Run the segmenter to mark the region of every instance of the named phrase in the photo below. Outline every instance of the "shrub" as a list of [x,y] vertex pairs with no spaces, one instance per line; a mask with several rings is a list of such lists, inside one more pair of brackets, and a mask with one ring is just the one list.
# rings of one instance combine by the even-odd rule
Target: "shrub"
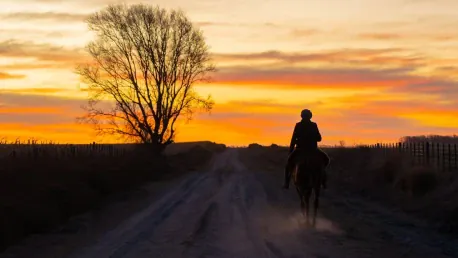
[[435,189],[438,183],[438,176],[436,172],[432,168],[428,167],[417,166],[399,175],[395,184],[397,188],[398,188],[412,196],[422,196],[430,192]]
[[259,144],[255,143],[252,143],[248,145],[248,148],[263,148],[263,146]]

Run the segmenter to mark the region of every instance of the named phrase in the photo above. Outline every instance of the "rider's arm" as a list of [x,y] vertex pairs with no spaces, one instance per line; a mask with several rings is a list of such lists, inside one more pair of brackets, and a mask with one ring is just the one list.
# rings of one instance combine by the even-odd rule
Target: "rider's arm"
[[318,126],[319,125],[315,124],[316,128],[316,132],[317,142],[321,142],[322,138],[322,137],[318,128]]
[[297,123],[295,126],[291,140],[289,149],[289,153],[291,153],[294,149],[296,143],[297,133]]

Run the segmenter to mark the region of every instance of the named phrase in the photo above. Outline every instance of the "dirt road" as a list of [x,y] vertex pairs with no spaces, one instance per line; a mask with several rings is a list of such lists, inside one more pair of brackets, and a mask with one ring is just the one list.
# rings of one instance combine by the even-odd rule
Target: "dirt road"
[[[210,165],[207,172],[190,175],[164,190],[158,199],[152,202],[114,227],[95,237],[85,237],[86,241],[79,246],[74,245],[70,252],[51,255],[48,249],[46,257],[93,258],[156,257],[279,257],[316,257],[320,258],[329,257],[458,257],[458,241],[434,234],[420,222],[415,222],[402,214],[386,210],[358,199],[333,193],[328,189],[323,198],[322,207],[317,229],[308,229],[302,226],[298,200],[294,190],[285,191],[281,189],[281,175],[275,176],[258,171],[249,171],[240,160],[236,149],[229,149],[215,158]],[[29,247],[23,246],[6,253],[2,257],[27,257],[13,254]],[[32,257],[40,257],[38,247]],[[53,245],[64,245],[62,241]]]

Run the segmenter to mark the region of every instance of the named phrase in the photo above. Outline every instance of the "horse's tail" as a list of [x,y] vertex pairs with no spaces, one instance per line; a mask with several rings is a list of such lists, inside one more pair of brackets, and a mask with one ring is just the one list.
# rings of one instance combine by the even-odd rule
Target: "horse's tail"
[[331,160],[328,154],[322,150],[323,149],[318,148],[319,153],[321,154],[324,162],[324,168],[328,167],[330,164]]

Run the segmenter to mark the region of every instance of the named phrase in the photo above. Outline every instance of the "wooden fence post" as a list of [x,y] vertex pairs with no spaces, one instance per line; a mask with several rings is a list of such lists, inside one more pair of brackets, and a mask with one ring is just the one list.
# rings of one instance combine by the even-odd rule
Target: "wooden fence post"
[[452,165],[451,167],[452,159],[451,161],[452,156],[451,145],[449,142],[448,147],[448,171],[451,171],[452,169]]
[[458,157],[456,153],[456,144],[457,143],[453,144],[453,148],[455,149],[454,153],[455,153],[454,157],[455,155],[455,169],[458,169],[458,162],[457,161]]
[[434,146],[435,146],[434,142],[431,142],[431,154],[430,152],[431,158],[431,163],[434,164],[435,152]]
[[437,163],[437,167],[440,168],[440,154],[439,143],[436,143],[436,155]]
[[412,163],[415,164],[416,164],[417,160],[416,149],[416,144],[415,142],[411,144],[410,149],[411,149],[410,152],[413,158]]
[[420,157],[420,164],[424,164],[426,163],[425,160],[425,142],[421,142],[420,145],[419,151]]
[[446,147],[444,143],[442,143],[442,170],[445,171],[445,167],[447,166],[445,166],[446,160],[445,162],[446,157],[445,152],[445,147]]
[[426,142],[425,153],[426,164],[429,165],[430,163],[430,146],[429,142]]

